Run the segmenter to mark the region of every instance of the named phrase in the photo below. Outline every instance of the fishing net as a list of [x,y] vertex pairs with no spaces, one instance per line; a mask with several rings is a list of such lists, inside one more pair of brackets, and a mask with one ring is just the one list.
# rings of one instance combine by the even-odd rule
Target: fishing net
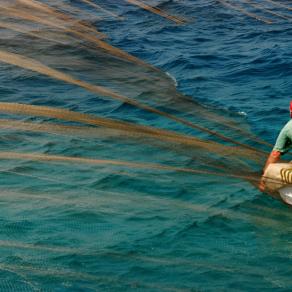
[[[16,213],[11,208],[3,215],[1,248],[7,248],[8,252],[0,267],[7,275],[1,285],[6,290],[33,290],[41,280],[46,282],[47,287],[54,289],[61,284],[64,278],[89,291],[101,283],[114,283],[116,289],[121,283],[133,287],[135,283],[101,270],[90,257],[103,257],[105,252],[113,263],[122,262],[123,253],[111,254],[100,239],[113,245],[126,239],[118,232],[96,220],[97,212],[119,214],[130,220],[124,212],[130,203],[137,207],[144,200],[159,213],[159,209],[176,208],[192,212],[214,214],[220,212],[220,208],[210,207],[207,211],[204,204],[188,203],[167,197],[165,193],[176,191],[181,194],[195,182],[216,187],[221,184],[250,184],[257,185],[262,167],[271,145],[254,135],[242,116],[199,103],[195,97],[187,96],[179,92],[173,79],[162,70],[112,44],[102,27],[104,21],[124,22],[117,5],[83,0],[79,2],[16,0],[0,2],[0,72],[9,72],[4,78],[6,83],[1,86],[3,93],[0,104],[1,119],[0,172],[5,181],[2,186],[1,198],[14,201]],[[153,2],[126,0],[124,5],[133,5],[132,9],[140,9],[174,25],[182,25],[189,20],[164,10],[158,1]],[[260,224],[267,226],[278,225],[273,220],[249,215]],[[137,191],[145,184],[149,187],[149,193],[137,192],[136,200],[129,193],[129,185]],[[146,289],[169,290],[164,285],[145,283],[139,284]],[[237,220],[247,215],[226,210],[225,216]],[[156,261],[154,257],[138,257],[134,260],[142,260],[151,266]],[[78,267],[82,257],[87,259],[87,267]],[[233,9],[237,5],[229,1],[219,1]],[[52,90],[44,96],[42,89],[49,85]],[[103,252],[96,255],[94,241]],[[30,83],[31,93],[24,88],[23,83]],[[60,256],[66,264],[57,266]],[[19,88],[11,89],[12,82],[19,84]],[[161,263],[167,266],[175,262],[171,260]],[[33,218],[39,214],[41,220],[37,223]],[[85,238],[88,232],[92,234],[92,240]],[[151,226],[143,232],[153,232]],[[19,252],[14,257],[11,248]],[[248,16],[255,17],[250,11]]]

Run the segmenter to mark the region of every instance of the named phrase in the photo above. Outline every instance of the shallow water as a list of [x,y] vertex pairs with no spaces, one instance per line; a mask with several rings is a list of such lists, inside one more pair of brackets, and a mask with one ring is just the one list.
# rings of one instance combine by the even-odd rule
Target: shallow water
[[[144,291],[240,291],[259,290],[288,291],[292,288],[291,273],[291,209],[280,202],[262,194],[246,180],[176,171],[172,169],[134,168],[109,164],[89,164],[76,162],[23,160],[0,159],[1,202],[0,229],[0,291]],[[111,44],[160,69],[166,73],[154,71],[150,68],[121,60],[93,49],[87,50],[76,44],[65,46],[8,30],[1,30],[0,49],[24,55],[87,82],[107,87],[114,91],[223,134],[263,151],[270,151],[269,147],[255,143],[246,134],[249,130],[259,138],[272,144],[282,126],[289,118],[288,105],[290,100],[292,65],[290,49],[292,12],[267,1],[260,1],[260,5],[291,18],[283,19],[252,7],[244,1],[232,2],[261,17],[269,18],[274,23],[268,24],[237,11],[224,7],[220,1],[148,1],[171,14],[180,16],[188,20],[186,24],[178,26],[161,17],[124,2],[108,0],[95,2],[124,18],[119,20],[82,3],[73,1],[66,3],[79,9],[77,16],[87,20],[108,36]],[[101,129],[82,131],[78,128],[29,131],[1,127],[0,151],[8,151],[124,161],[211,170],[224,165],[227,174],[235,172],[247,175],[249,170],[260,171],[260,161],[247,162],[241,157],[219,161],[216,153],[144,138],[125,138],[123,134]],[[61,108],[173,131],[226,145],[231,144],[206,133],[124,103],[100,96],[81,87],[5,63],[0,63],[0,101],[30,104]],[[13,115],[4,112],[0,118],[10,118],[44,125],[57,121],[48,117]],[[215,114],[224,120],[213,120],[202,113],[201,104],[211,116]],[[243,132],[225,127],[226,120],[241,128]],[[178,92],[192,98],[194,104],[181,100]],[[71,122],[65,125],[80,127],[78,123]],[[197,164],[196,157],[201,155],[204,159]],[[288,0],[281,4],[292,7]],[[240,169],[235,169],[233,164],[238,163]]]

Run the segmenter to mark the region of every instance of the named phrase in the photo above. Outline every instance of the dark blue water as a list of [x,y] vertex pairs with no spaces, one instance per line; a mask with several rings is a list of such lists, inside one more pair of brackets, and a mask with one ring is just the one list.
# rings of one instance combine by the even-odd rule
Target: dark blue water
[[[0,291],[263,291],[290,291],[292,286],[291,275],[292,240],[291,233],[291,208],[261,193],[249,183],[243,180],[165,171],[117,167],[112,165],[91,165],[75,163],[57,163],[1,159],[0,164],[1,171],[0,214]],[[177,26],[162,18],[121,1],[106,0],[98,3],[125,18],[121,21],[108,17],[83,4],[72,1],[67,3],[86,11],[80,16],[90,21],[101,31],[108,35],[110,43],[163,70],[165,74],[155,83],[148,79],[151,74],[135,65],[112,58],[93,50],[87,51],[81,48],[62,47],[43,40],[38,40],[7,30],[1,30],[1,50],[23,54],[89,82],[106,86],[125,95],[165,108],[168,97],[174,89],[222,116],[233,118],[243,129],[247,129],[260,138],[273,144],[278,133],[289,117],[288,105],[291,99],[292,85],[291,24],[292,12],[283,7],[278,7],[266,1],[257,1],[258,4],[291,18],[283,19],[251,7],[243,1],[234,2],[254,13],[274,21],[268,25],[244,14],[225,7],[217,1],[160,1],[159,7],[189,20],[185,25]],[[51,106],[173,130],[207,139],[212,138],[161,117],[97,95],[75,86],[18,67],[0,63],[0,101]],[[200,152],[174,152],[134,140],[115,139],[103,135],[94,137],[33,132],[11,129],[1,129],[0,150],[7,151],[24,152],[166,164],[176,166],[189,166],[192,155],[200,155]],[[194,113],[193,120],[217,131],[222,130],[218,124],[202,120],[191,107],[184,107],[183,101],[175,100],[171,109],[184,116],[183,110]],[[16,118],[42,124],[50,119],[25,116]],[[237,140],[248,142],[248,137],[237,133]],[[280,1],[287,6],[290,1]],[[4,114],[1,118],[12,117]]]

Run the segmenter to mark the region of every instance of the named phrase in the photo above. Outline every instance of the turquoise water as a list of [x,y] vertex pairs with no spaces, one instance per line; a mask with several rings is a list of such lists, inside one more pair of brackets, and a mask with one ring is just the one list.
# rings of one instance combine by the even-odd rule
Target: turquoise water
[[[290,291],[292,286],[291,275],[291,208],[261,193],[245,180],[164,170],[125,167],[106,164],[62,163],[14,159],[0,159],[0,235],[0,291],[255,291]],[[273,23],[268,25],[244,14],[225,7],[217,1],[160,1],[159,7],[189,20],[185,25],[177,26],[160,17],[123,2],[109,0],[97,2],[123,17],[122,21],[108,17],[77,1],[66,2],[85,10],[78,16],[89,21],[109,37],[108,42],[161,69],[164,73],[158,73],[104,54],[97,50],[86,50],[80,46],[65,46],[6,30],[1,30],[0,49],[34,58],[52,67],[92,83],[105,86],[132,98],[145,102],[262,150],[270,149],[252,142],[242,133],[228,130],[213,120],[203,119],[198,113],[199,103],[211,112],[233,121],[242,128],[273,144],[279,131],[289,117],[288,105],[291,98],[292,59],[291,54],[291,26],[292,12],[267,1],[259,1],[260,5],[290,18],[283,19],[254,8],[241,1],[236,3],[254,14],[271,19]],[[62,134],[6,128],[1,130],[0,150],[18,152],[154,163],[179,167],[195,167],[195,157],[202,155],[204,163],[216,161],[212,153],[196,151],[184,146],[174,149],[141,139],[130,139],[114,135],[102,130],[96,134],[68,132]],[[99,96],[82,88],[21,68],[0,62],[0,101],[56,107],[177,131],[207,140],[215,140],[206,134],[137,108]],[[42,124],[56,120],[34,116],[1,114],[1,117]],[[176,90],[194,100],[193,107],[176,96]],[[226,174],[235,169],[226,163]],[[251,169],[258,172],[262,166],[258,164]],[[289,0],[280,2],[289,6]],[[80,125],[74,122],[65,125]]]

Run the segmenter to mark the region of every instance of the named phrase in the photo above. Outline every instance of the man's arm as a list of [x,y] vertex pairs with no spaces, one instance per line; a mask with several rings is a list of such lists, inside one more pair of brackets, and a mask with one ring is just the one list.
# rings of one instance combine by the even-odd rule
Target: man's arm
[[265,171],[269,165],[269,164],[278,162],[280,160],[280,156],[286,152],[287,150],[287,145],[289,141],[289,139],[287,135],[286,127],[284,127],[279,134],[274,147],[267,160],[263,169],[263,174]]
[[[267,160],[263,169],[263,175],[267,167],[272,163],[277,163],[280,159],[281,155],[285,153],[287,150],[287,143],[289,140],[287,134],[285,126],[281,131],[277,139],[274,147]],[[265,186],[264,181],[262,176],[258,186],[259,188],[262,192],[265,190]]]
[[271,163],[275,163],[279,161],[281,156],[281,152],[277,150],[273,150],[270,154],[267,160],[263,169],[263,174],[267,168]]

